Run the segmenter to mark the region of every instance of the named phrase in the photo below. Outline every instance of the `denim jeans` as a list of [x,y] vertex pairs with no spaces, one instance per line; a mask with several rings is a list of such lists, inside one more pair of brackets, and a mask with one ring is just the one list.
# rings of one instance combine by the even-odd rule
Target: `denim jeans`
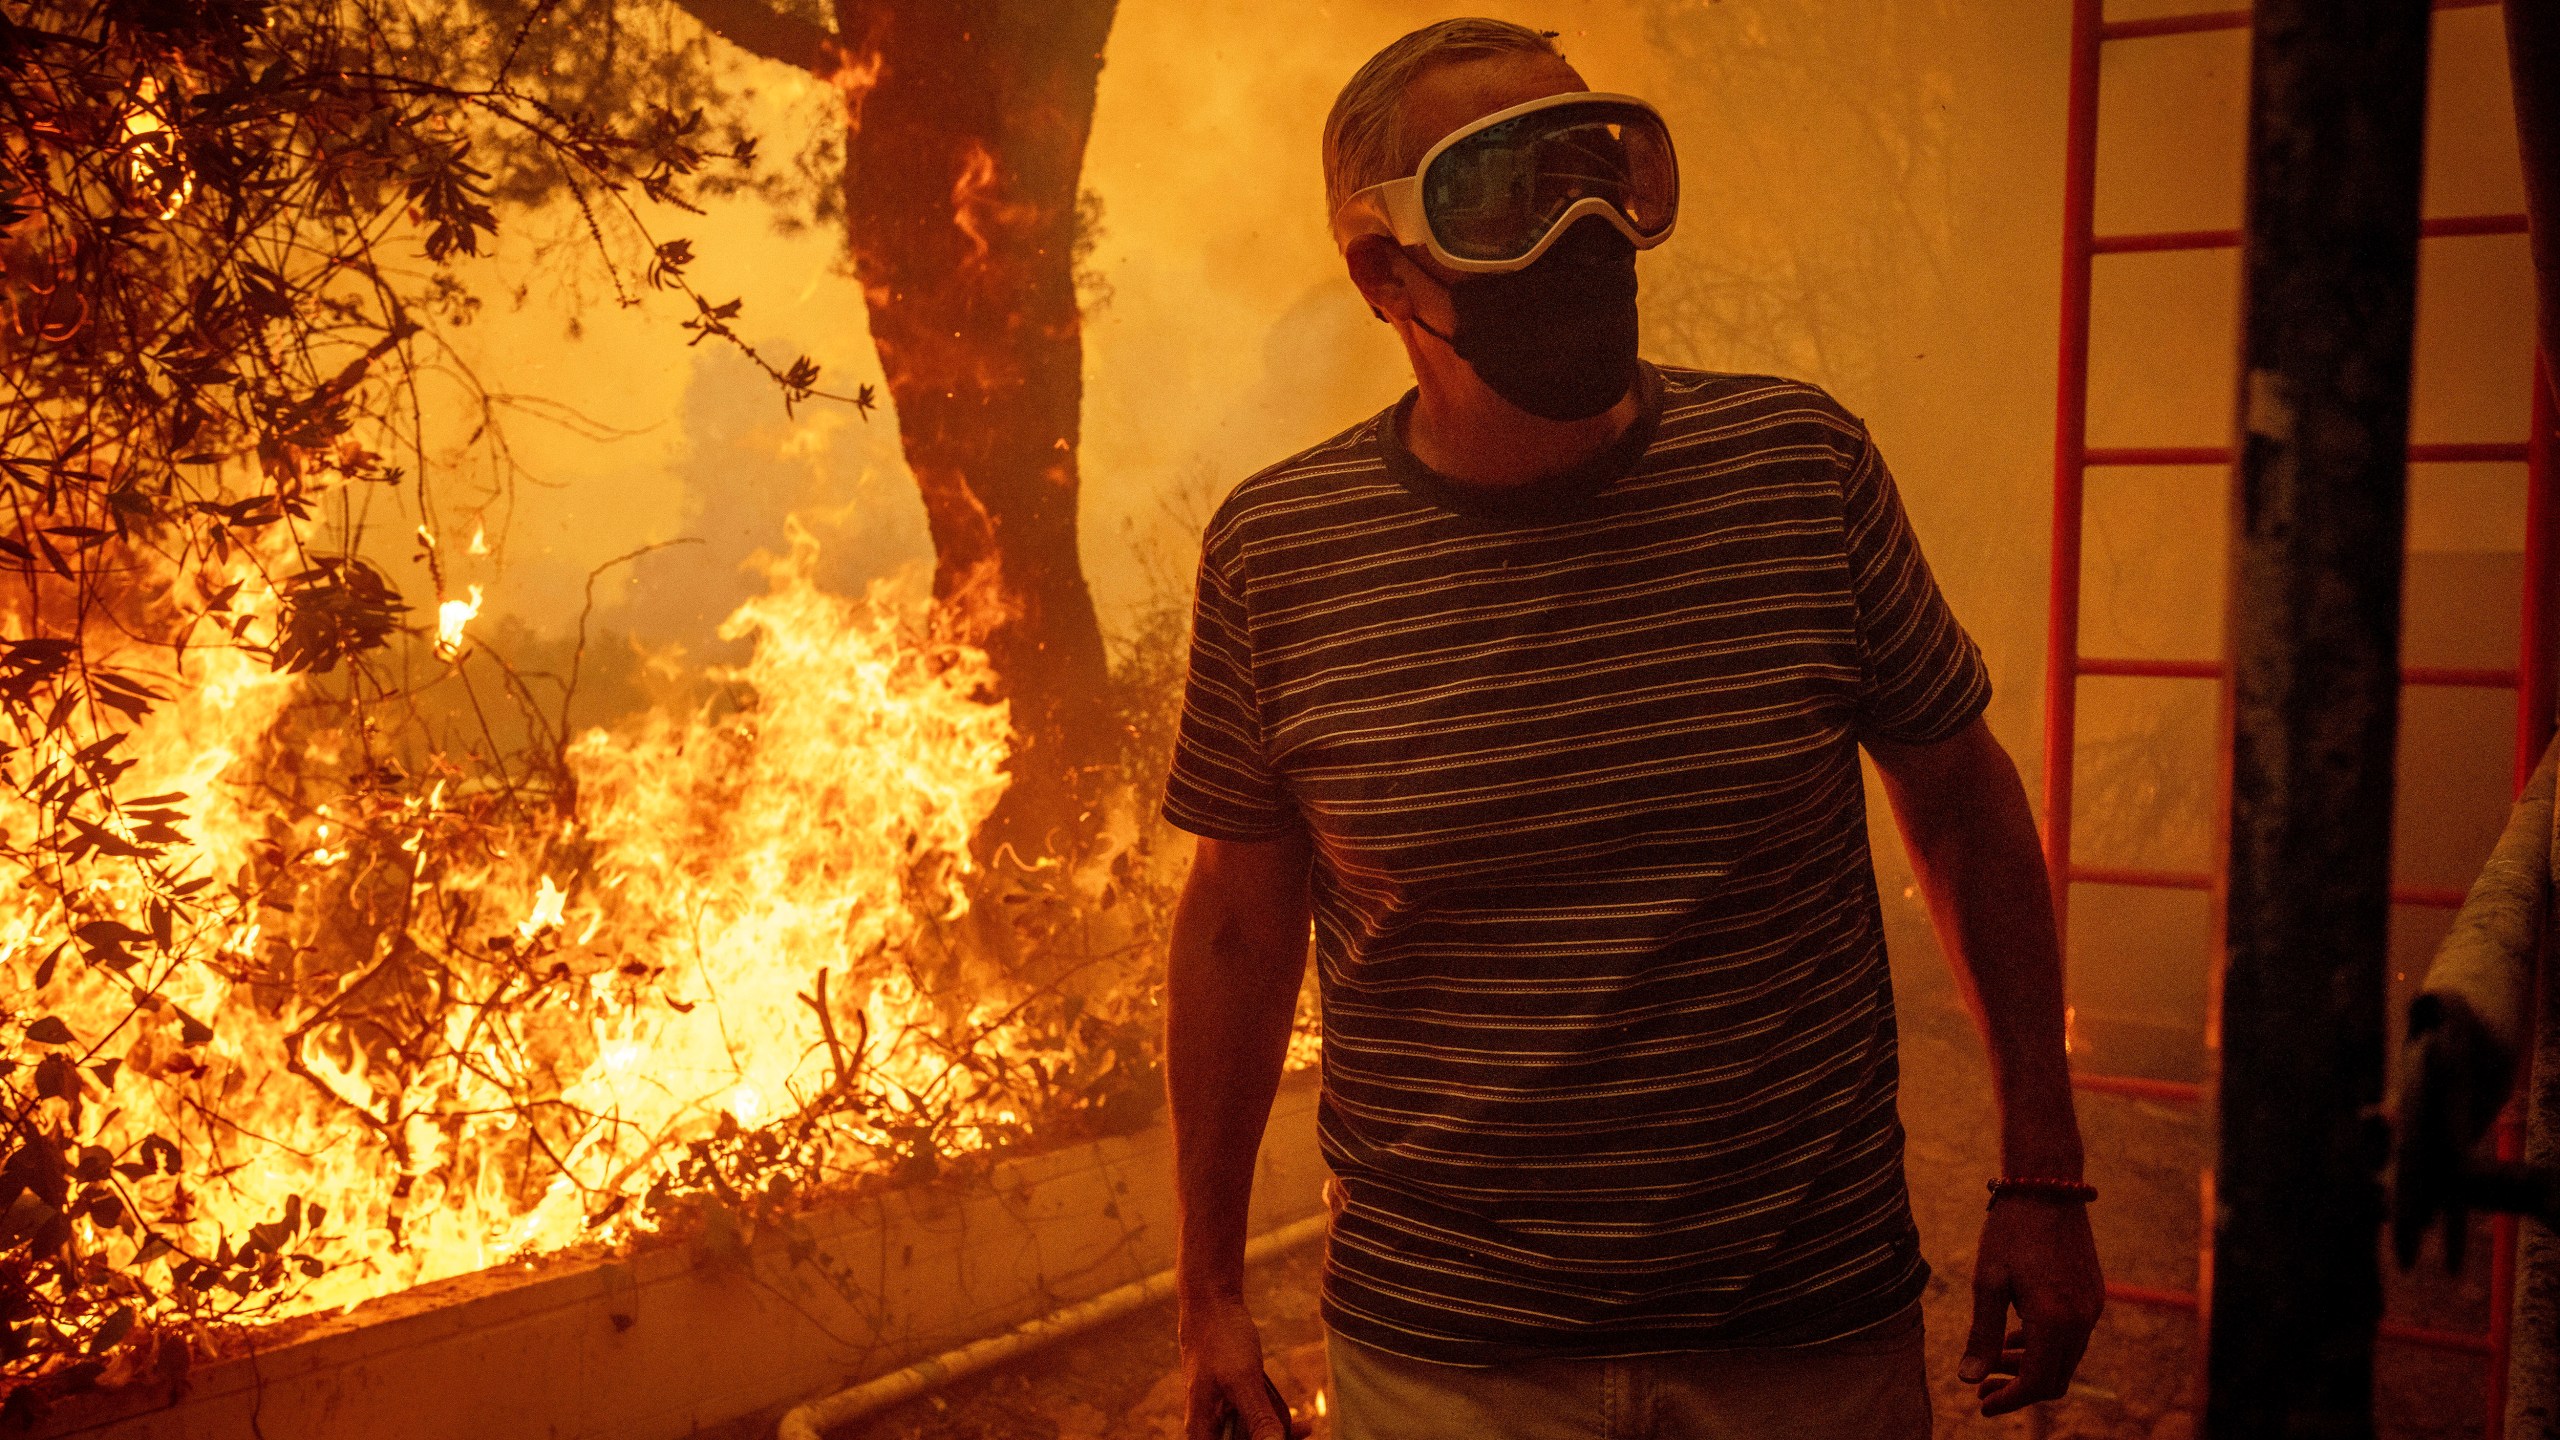
[[1448,1366],[1400,1357],[1329,1333],[1327,1341],[1334,1440],[1930,1440],[1932,1418],[1923,1360],[1923,1331],[1916,1304],[1906,1317],[1858,1337],[1809,1347],[1707,1351],[1622,1359],[1554,1359],[1484,1368]]

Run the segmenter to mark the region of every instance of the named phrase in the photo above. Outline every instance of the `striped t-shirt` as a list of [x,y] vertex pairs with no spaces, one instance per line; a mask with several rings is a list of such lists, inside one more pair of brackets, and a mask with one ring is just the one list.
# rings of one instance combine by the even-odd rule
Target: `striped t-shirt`
[[1990,689],[1977,649],[1946,608],[1864,426],[1819,389],[1792,381],[1645,366],[1641,415],[1621,442],[1576,472],[1507,491],[1453,484],[1416,463],[1398,435],[1410,400],[1237,486],[1205,531],[1187,692],[1164,813],[1185,830],[1227,840],[1312,836],[1314,932],[1324,1030],[1320,1143],[1340,1183],[1323,1293],[1326,1321],[1350,1340],[1451,1364],[1818,1342],[1882,1324],[1917,1298],[1926,1278],[1902,1178],[1894,1022],[1856,749],[1862,738],[1925,744],[1954,735],[1983,711]]

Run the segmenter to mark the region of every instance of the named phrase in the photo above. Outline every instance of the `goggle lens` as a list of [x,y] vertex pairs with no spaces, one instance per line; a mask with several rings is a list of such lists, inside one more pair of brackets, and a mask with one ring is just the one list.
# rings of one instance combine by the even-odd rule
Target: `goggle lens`
[[1638,108],[1608,101],[1586,105],[1563,105],[1523,115],[1466,136],[1436,157],[1422,176],[1422,207],[1436,241],[1452,255],[1468,260],[1507,261],[1528,254],[1576,202],[1595,197],[1614,209],[1648,240],[1671,226],[1677,203],[1677,172],[1669,137],[1656,117]]

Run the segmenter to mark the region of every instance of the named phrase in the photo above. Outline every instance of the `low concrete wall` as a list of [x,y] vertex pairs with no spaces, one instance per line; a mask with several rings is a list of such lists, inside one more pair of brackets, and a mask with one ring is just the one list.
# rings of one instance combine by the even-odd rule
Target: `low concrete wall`
[[[1008,1163],[985,1179],[892,1193],[807,1217],[819,1253],[795,1263],[781,1238],[767,1236],[725,1258],[677,1246],[620,1262],[551,1266],[461,1278],[368,1304],[270,1352],[204,1367],[180,1400],[132,1391],[90,1397],[56,1410],[38,1433],[59,1440],[223,1440],[260,1433],[268,1440],[681,1440],[887,1370],[1148,1275],[1172,1264],[1174,1227],[1169,1134],[1163,1128]],[[1252,1227],[1258,1233],[1318,1210],[1324,1171],[1314,1142],[1314,1085],[1302,1077],[1283,1089],[1258,1166]]]

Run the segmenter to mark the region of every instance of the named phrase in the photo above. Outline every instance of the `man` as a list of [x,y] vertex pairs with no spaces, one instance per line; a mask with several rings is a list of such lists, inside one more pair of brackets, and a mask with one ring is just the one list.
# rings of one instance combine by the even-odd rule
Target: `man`
[[1313,929],[1325,1028],[1321,1141],[1336,1180],[1323,1302],[1341,1440],[1928,1436],[1918,1301],[1926,1279],[1901,1173],[1893,1022],[1857,752],[1878,764],[1942,939],[1987,1034],[2000,1105],[2003,1170],[1979,1240],[1974,1324],[1958,1369],[1993,1415],[2061,1394],[2102,1305],[2062,1039],[2060,978],[2044,872],[2017,772],[1981,720],[1989,688],[1977,650],[1944,606],[1864,427],[1809,385],[1649,366],[1636,359],[1634,255],[1670,233],[1678,185],[1667,132],[1641,100],[1593,96],[1544,35],[1505,23],[1458,19],[1417,31],[1379,53],[1345,88],[1325,128],[1328,197],[1352,282],[1407,346],[1417,387],[1388,412],[1240,484],[1205,532],[1188,690],[1165,814],[1201,837],[1172,937],[1167,1054],[1181,1197],[1179,1319],[1193,1440],[1240,1418],[1255,1440],[1280,1440],[1240,1275],[1247,1195]]

